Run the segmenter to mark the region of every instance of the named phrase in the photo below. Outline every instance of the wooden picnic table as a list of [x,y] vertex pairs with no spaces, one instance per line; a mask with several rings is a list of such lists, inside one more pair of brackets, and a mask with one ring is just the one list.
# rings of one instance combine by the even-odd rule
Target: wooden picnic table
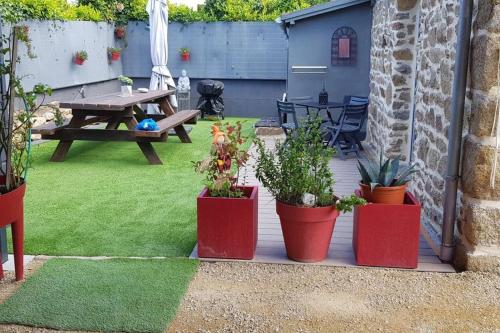
[[[162,164],[151,143],[156,142],[167,142],[169,129],[174,129],[175,133],[183,143],[192,143],[185,129],[183,124],[197,117],[199,110],[192,110],[176,112],[169,102],[168,97],[175,94],[175,90],[167,90],[165,91],[152,91],[145,93],[134,91],[132,96],[124,97],[117,93],[60,103],[60,108],[71,108],[73,117],[59,126],[52,122],[37,127],[32,130],[32,134],[41,134],[43,139],[60,141],[51,158],[53,162],[63,162],[74,140],[99,141],[135,141],[151,165]],[[160,129],[156,131],[142,131],[136,129],[136,125],[145,118],[155,118]],[[146,115],[138,104],[158,104],[161,115]],[[105,129],[95,128],[88,128],[84,126],[105,122]],[[127,130],[119,129],[121,123],[126,124]]]

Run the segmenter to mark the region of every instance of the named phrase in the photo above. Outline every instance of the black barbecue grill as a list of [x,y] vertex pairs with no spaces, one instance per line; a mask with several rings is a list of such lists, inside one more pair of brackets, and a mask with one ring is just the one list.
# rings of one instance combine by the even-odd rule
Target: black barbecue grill
[[201,116],[202,120],[206,115],[216,116],[224,120],[224,101],[222,97],[224,90],[224,85],[221,81],[207,80],[201,80],[197,85],[197,91],[201,96],[198,102],[197,109],[201,110]]

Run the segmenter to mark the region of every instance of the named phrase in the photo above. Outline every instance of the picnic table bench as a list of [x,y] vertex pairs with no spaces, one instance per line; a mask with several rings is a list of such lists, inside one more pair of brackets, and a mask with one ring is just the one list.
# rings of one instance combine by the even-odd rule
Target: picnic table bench
[[[122,97],[117,93],[96,97],[92,97],[70,102],[61,102],[59,107],[70,108],[73,117],[62,124],[57,125],[53,121],[32,129],[32,134],[40,134],[43,139],[60,141],[51,158],[53,162],[63,162],[74,140],[98,141],[135,141],[151,165],[163,164],[150,143],[155,142],[166,142],[171,128],[183,143],[192,143],[185,129],[183,124],[196,118],[200,110],[191,110],[176,112],[167,100],[169,96],[175,94],[175,89],[166,91],[152,91],[145,93],[134,91],[132,96]],[[142,131],[136,129],[137,123],[146,118],[154,118],[157,122],[159,129],[154,131]],[[153,115],[148,115],[140,108],[139,104],[158,104],[161,114]],[[105,128],[86,128],[86,126],[103,122],[107,124]],[[126,124],[127,130],[119,129],[121,123]]]

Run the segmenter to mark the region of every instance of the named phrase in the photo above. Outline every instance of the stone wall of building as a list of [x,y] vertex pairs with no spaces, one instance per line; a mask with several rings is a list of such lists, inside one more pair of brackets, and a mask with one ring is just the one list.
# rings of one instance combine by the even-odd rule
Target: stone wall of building
[[409,130],[411,126],[410,113],[412,108],[414,67],[415,33],[416,12],[415,7],[416,0],[408,1],[381,0],[376,2],[373,12],[372,43],[371,56],[369,124],[368,129],[368,151],[372,156],[376,156],[382,151],[389,157],[401,156],[408,161]]
[[[470,74],[470,93],[472,100],[472,107],[470,121],[470,131],[465,140],[463,152],[461,185],[464,194],[462,212],[459,225],[460,239],[460,245],[457,252],[456,263],[466,269],[500,272],[500,158],[495,153],[497,141],[495,137],[496,123],[500,122],[500,117],[498,107],[500,100],[500,66],[499,62],[500,54],[500,0],[479,0],[472,44]],[[494,161],[496,157],[498,162],[495,183],[492,184]]]
[[[368,132],[368,153],[373,157],[382,149],[386,156],[394,157],[398,155],[417,164],[420,171],[411,184],[411,189],[422,203],[422,223],[437,244],[439,239],[443,214],[444,188],[448,154],[448,130],[450,123],[459,9],[459,0],[378,0],[374,9],[370,109]],[[500,158],[495,189],[490,184],[496,142],[492,133],[495,116],[496,98],[500,90],[497,75],[500,41],[500,0],[478,0],[476,4],[469,82],[464,123],[464,134],[465,140],[462,158],[462,176],[460,197],[461,215],[458,222],[460,243],[457,253],[456,262],[465,269],[500,271]]]
[[438,1],[422,0],[420,4],[417,29],[419,35],[416,42],[416,74],[414,114],[415,118],[413,136],[414,140],[412,160],[416,163],[420,172],[411,184],[411,188],[423,206],[423,222],[429,232],[438,241],[439,237],[443,215],[444,186],[447,169],[448,145],[448,130],[451,118],[452,85],[453,85],[459,9],[457,0],[444,0]]

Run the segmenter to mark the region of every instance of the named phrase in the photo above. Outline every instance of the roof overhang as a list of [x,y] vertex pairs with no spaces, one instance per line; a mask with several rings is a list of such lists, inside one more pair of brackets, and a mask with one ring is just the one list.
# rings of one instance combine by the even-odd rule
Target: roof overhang
[[321,4],[317,5],[309,8],[282,15],[281,18],[282,23],[292,23],[292,24],[296,21],[308,18],[315,16],[324,14],[339,10],[353,6],[372,2],[372,0],[336,0]]

